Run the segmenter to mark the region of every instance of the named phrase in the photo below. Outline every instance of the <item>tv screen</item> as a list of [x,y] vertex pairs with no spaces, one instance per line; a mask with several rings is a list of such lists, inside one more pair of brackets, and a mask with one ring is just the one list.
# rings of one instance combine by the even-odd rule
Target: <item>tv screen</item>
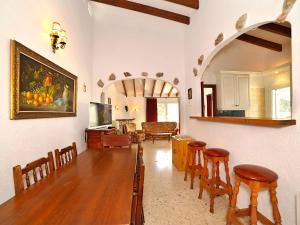
[[96,103],[94,102],[90,102],[89,119],[89,127],[97,127],[107,125],[111,125],[112,123],[112,106],[107,104]]

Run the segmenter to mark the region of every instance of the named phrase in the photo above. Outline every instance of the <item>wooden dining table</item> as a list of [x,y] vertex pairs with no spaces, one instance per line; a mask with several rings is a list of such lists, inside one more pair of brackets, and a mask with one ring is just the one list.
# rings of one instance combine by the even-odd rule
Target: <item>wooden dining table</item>
[[135,168],[136,164],[136,149],[127,148],[123,149],[109,149],[101,151],[88,150],[78,155],[77,159],[72,163],[65,167],[57,171],[52,175],[44,179],[33,185],[20,194],[0,205],[0,224],[3,225],[103,225],[129,225],[131,218],[131,210]]

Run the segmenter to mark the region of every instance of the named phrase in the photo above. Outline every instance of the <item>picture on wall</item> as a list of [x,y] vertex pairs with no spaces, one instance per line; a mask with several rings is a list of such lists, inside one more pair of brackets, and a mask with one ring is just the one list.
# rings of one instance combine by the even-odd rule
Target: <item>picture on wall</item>
[[192,88],[189,88],[188,91],[188,99],[192,99]]
[[11,40],[11,114],[10,112],[11,119],[25,119],[42,118],[61,117],[76,116],[77,104],[77,77],[55,64],[14,40]]

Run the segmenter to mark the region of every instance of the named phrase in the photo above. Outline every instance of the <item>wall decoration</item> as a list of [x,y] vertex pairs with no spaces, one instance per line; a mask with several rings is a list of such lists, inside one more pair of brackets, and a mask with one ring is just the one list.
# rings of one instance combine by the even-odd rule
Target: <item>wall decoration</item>
[[247,21],[247,13],[246,13],[241,16],[239,18],[236,23],[235,29],[236,27],[237,31],[241,31],[245,26]]
[[127,77],[133,76],[128,72],[124,72],[124,76]]
[[188,99],[192,99],[192,88],[189,88],[188,91]]
[[21,44],[14,40],[11,40],[11,110],[10,115],[11,119],[43,118],[58,117],[76,116],[77,104],[77,77]]
[[111,81],[116,80],[116,76],[113,72],[109,77],[110,82]]
[[198,59],[198,65],[201,66],[204,60],[204,55],[201,55]]
[[157,78],[159,78],[163,77],[164,73],[160,72],[159,71],[156,75]]
[[176,86],[177,84],[178,86],[179,80],[178,78],[174,78],[173,82]]
[[111,104],[111,98],[108,98],[108,104],[112,105]]
[[285,0],[283,5],[282,12],[277,19],[277,22],[281,23],[285,22],[286,18],[292,9],[296,1],[297,0]]
[[85,82],[83,85],[83,92],[86,92],[87,91],[87,87]]
[[195,68],[193,68],[193,72],[194,76],[197,76],[198,74],[198,70]]
[[100,102],[103,104],[105,104],[105,92],[102,91],[100,97]]
[[104,86],[104,82],[100,79],[99,81],[98,79],[97,85],[101,88],[105,87]]
[[215,46],[222,42],[224,38],[224,37],[223,33],[220,33],[215,41]]
[[142,72],[142,76],[147,77],[148,75],[148,73],[146,72]]

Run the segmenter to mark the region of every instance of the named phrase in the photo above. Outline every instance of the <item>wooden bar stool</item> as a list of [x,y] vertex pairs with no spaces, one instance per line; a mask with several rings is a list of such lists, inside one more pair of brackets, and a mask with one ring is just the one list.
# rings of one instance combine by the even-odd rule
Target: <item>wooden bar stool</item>
[[[204,187],[209,193],[210,195],[210,212],[213,213],[214,211],[214,200],[215,196],[224,195],[222,194],[227,194],[229,195],[229,199],[231,199],[232,189],[232,187],[230,181],[229,168],[228,164],[229,160],[229,152],[223,149],[215,148],[206,149],[204,153],[204,160],[203,175],[201,178],[199,197],[201,200]],[[226,176],[226,184],[225,182],[221,180],[220,175],[219,166],[220,162],[223,162],[224,164]],[[208,167],[208,161],[211,161],[212,165],[211,179],[210,177],[209,179]]]
[[[271,225],[281,225],[281,218],[280,213],[278,207],[278,203],[276,195],[276,191],[278,175],[274,172],[264,167],[253,165],[243,164],[245,165],[239,165],[234,167],[235,179],[236,179],[231,202],[227,217],[227,225],[236,224],[241,224],[237,217],[250,216],[250,225],[256,225],[258,219],[262,224]],[[273,216],[275,223],[273,223],[267,218],[263,215],[257,210],[257,203],[258,191],[265,188],[269,189],[270,197],[272,205],[273,211]],[[236,210],[237,196],[239,191],[239,187],[241,182],[245,183],[251,189],[251,193],[250,204],[249,208],[242,209]]]
[[[184,181],[186,181],[188,172],[192,173],[191,174],[191,183],[190,188],[193,189],[194,178],[196,170],[198,170],[199,174],[199,178],[200,177],[202,172],[201,157],[201,151],[203,152],[205,151],[206,143],[201,141],[193,141],[188,144],[188,150],[187,155],[185,168],[185,172]],[[198,159],[198,164],[196,161],[196,156]]]

